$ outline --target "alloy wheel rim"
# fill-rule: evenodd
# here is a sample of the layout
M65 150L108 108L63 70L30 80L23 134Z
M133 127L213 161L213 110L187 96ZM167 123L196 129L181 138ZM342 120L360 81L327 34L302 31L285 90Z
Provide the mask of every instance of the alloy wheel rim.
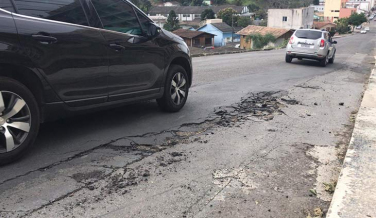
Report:
M172 100L175 105L180 105L185 100L187 92L186 87L187 89L186 79L184 75L180 72L179 72L174 75L174 76L171 83L170 93L171 97Z
M5 153L10 152L14 150L20 146L26 139L30 130L31 124L31 115L29 107L25 101L18 95L12 92L8 91L1 91L0 94L0 153Z

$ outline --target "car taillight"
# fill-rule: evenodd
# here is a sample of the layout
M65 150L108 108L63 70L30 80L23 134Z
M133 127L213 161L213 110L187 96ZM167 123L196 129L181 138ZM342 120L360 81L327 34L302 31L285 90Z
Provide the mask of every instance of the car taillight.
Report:
M325 40L322 39L320 43L320 47L325 47Z
M289 44L293 44L293 41L294 37L292 36L289 41Z

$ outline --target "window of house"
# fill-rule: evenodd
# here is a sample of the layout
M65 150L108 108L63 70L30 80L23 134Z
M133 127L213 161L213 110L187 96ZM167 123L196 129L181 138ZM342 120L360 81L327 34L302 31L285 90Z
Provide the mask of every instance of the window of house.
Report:
M142 31L139 24L136 16L132 7L128 4L121 0L92 0L92 2L95 7L100 18L101 18L104 29L125 33L135 35L142 35Z
M287 17L285 16L283 16L283 21L286 22L287 21Z
M11 12L14 12L14 9L12 3L11 4L10 0L0 0L0 8Z
M190 15L188 14L183 14L183 17L190 17Z
M200 40L201 39L198 38L194 39L194 45L200 45Z
M205 38L205 45L212 45L212 38Z
M42 0L44 1L38 0L15 0L15 3L18 9L19 13L24 15L41 18L64 22L82 25L88 25L88 22L80 3L79 0Z

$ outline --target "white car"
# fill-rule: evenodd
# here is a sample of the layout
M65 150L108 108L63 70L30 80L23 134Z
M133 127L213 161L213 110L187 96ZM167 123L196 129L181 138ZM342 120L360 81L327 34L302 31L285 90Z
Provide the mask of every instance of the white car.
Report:
M365 27L364 31L365 30L366 31L370 31L370 27Z
M361 33L362 34L366 34L368 32L365 30L361 30L360 34Z

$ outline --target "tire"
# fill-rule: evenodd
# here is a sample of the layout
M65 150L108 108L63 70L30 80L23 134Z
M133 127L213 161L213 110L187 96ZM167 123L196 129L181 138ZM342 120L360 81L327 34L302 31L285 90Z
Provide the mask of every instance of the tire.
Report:
M40 117L39 107L34 96L32 94L29 89L22 84L12 79L0 77L0 153L0 165L7 164L17 160L27 153L27 152L33 145L39 131Z
M164 93L161 99L157 99L158 106L164 111L169 112L177 112L181 110L184 106L187 100L189 91L189 81L188 76L185 70L182 66L178 65L171 65L167 75L164 89Z
M334 63L335 57L335 53L334 53L332 58L329 59L329 63L332 64Z
M291 63L292 61L292 57L291 56L286 54L286 55L285 59L286 63Z
M320 66L325 67L326 67L329 62L329 59L328 54L324 59L320 60Z

